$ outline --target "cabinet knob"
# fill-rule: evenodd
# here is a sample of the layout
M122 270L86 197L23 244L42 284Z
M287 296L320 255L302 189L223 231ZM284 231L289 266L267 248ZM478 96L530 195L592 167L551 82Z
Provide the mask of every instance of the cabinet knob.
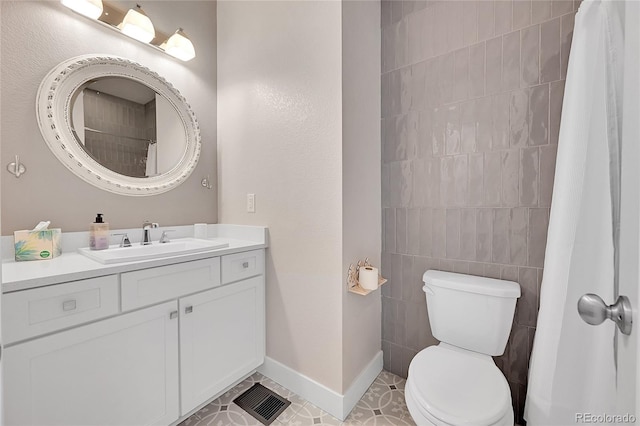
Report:
M75 299L71 300L64 301L62 305L63 311L68 311L75 310L77 306L76 301Z
M193 306L187 306L185 309L185 314L188 314L193 312Z
M178 311L172 311L170 314L170 319L174 319L178 317Z
M242 267L246 269L247 268L249 267L249 262L243 262Z

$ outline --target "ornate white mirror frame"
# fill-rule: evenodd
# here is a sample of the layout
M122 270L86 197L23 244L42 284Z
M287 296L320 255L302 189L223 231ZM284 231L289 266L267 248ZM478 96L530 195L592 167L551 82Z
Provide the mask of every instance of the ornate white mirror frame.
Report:
M43 80L38 90L36 106L38 124L48 146L55 155L66 167L83 180L101 189L122 195L139 196L156 195L173 189L185 181L193 171L199 158L201 148L200 129L194 113L184 97L165 79L142 65L121 57L106 55L83 55L63 62L50 71ZM85 151L74 134L72 123L72 101L76 92L88 82L97 78L106 76L129 78L147 86L166 99L175 109L185 131L186 147L184 154L175 167L161 175L143 178L126 176L115 172L101 165Z

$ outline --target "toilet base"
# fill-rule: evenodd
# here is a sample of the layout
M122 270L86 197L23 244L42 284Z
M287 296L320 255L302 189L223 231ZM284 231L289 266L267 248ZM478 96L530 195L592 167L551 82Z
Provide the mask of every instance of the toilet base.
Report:
M428 416L424 411L425 410L419 408L418 404L412 394L410 382L411 378L408 376L405 388L405 399L408 410L410 414L417 426L455 426L440 421L432 416ZM503 418L492 424L487 426L514 426L514 417L513 410L509 410Z

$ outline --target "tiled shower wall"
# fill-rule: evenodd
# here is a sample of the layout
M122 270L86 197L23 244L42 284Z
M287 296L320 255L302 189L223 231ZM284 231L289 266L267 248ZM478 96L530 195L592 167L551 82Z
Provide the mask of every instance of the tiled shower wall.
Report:
M151 110L147 106L131 101L104 93L99 93L89 89L84 89L85 126L105 133L85 131L85 149L102 165L118 173L133 177L146 177L146 164L149 142L144 140L149 132L148 128L151 123L146 113L149 109L155 115L155 100L151 101L153 105ZM156 119L152 116L153 126Z
M382 1L382 111L383 155L382 173L383 241L382 273L391 280L382 290L384 368L405 377L412 357L424 347L438 343L431 335L421 277L429 268L518 281L522 289L505 355L495 359L510 383L517 420L521 420L526 390L528 363L535 331L554 172L564 85L577 1L488 1Z

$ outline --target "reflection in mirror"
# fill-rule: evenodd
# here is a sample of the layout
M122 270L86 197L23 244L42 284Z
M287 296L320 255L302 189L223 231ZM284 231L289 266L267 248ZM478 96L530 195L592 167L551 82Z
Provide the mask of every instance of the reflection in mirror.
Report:
M134 80L121 77L101 77L88 82L76 91L72 100L72 127L78 143L95 161L114 172L127 176L141 178L160 175L174 168L181 160L186 148L186 133L177 111L166 99L147 86Z

